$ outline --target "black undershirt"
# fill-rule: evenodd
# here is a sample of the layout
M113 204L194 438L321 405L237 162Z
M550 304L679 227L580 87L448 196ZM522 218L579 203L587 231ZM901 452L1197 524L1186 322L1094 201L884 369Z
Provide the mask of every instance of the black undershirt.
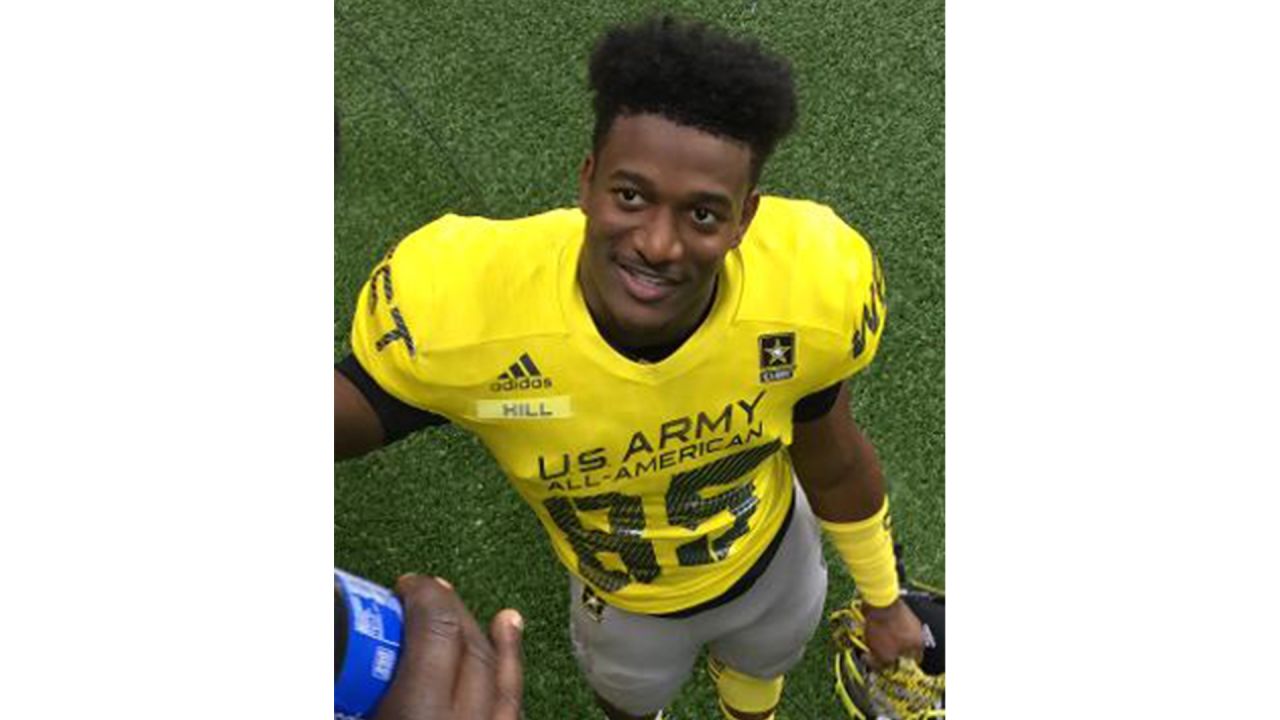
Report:
M335 365L335 369L352 382L369 403L378 417L383 430L385 444L390 444L426 427L447 424L447 418L409 405L392 396L377 383L359 363L354 355L348 355Z

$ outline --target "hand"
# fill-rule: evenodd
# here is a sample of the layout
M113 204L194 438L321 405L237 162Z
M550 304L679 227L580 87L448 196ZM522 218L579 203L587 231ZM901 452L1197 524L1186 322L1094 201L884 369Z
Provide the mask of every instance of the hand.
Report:
M892 665L901 657L909 657L920 663L923 656L923 635L922 624L900 597L887 607L879 608L872 607L864 601L861 609L866 620L865 637L871 653L867 660L872 669L880 669Z
M403 643L395 676L378 709L377 720L516 720L520 718L522 686L521 631L523 620L515 610L504 610L495 616L490 627L490 637L485 636L450 585L439 579L406 574L395 583L405 611Z

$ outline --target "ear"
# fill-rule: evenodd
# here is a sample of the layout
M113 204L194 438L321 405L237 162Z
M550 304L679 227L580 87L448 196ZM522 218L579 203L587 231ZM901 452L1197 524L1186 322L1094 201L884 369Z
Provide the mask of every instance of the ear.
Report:
M735 248L741 243L758 209L760 198L760 193L753 187L744 202L742 218L736 233L732 247Z
M578 206L585 214L587 210L587 199L589 194L591 181L594 174L594 153L589 153L585 158L580 169L579 183Z

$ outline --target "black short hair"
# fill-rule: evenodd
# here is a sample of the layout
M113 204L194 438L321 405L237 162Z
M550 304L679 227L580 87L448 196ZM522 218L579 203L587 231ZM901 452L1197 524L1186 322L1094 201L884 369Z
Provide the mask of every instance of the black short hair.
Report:
M794 126L798 107L789 62L762 49L755 41L737 39L702 23L682 21L663 15L633 25L610 28L598 41L590 59L589 78L596 118L592 147L597 153L617 116L652 113L681 124L748 144L752 151L751 181L755 185L765 162L779 142Z

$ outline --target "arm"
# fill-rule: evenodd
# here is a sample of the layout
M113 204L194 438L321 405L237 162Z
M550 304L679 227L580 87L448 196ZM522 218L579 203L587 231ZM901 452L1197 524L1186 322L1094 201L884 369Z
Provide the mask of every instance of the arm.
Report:
M349 355L335 366L335 394L334 445L335 459L340 460L358 456L403 438L425 427L444 424L449 421L442 416L409 405L393 396L378 384L353 355Z
M826 523L853 524L874 517L883 509L886 499L883 475L873 447L855 424L848 410L848 389L842 382L833 407L822 416L807 422L797 422L794 427L791 455L798 479L817 517ZM863 611L867 621L866 637L874 666L884 666L905 655L920 659L923 651L922 629L919 621L897 594L895 585L892 595L896 598L886 605L874 606L864 600ZM889 554L880 561L893 564L891 542L886 536L879 550ZM847 548L836 545L852 568Z
M883 477L875 451L856 425L848 412L849 400L847 387L842 383L833 408L817 419L795 424L791 454L797 475L815 513L821 519L830 522L852 522L869 518L877 512L883 504L885 495Z
M407 574L395 584L404 606L404 642L393 680L377 711L376 720L516 720L520 719L523 680L521 640L522 619L518 612L508 609L493 617L487 637L451 587L442 580Z
M384 445L384 433L382 425L373 407L355 385L335 368L334 411L334 450L335 460L343 460L362 455Z

